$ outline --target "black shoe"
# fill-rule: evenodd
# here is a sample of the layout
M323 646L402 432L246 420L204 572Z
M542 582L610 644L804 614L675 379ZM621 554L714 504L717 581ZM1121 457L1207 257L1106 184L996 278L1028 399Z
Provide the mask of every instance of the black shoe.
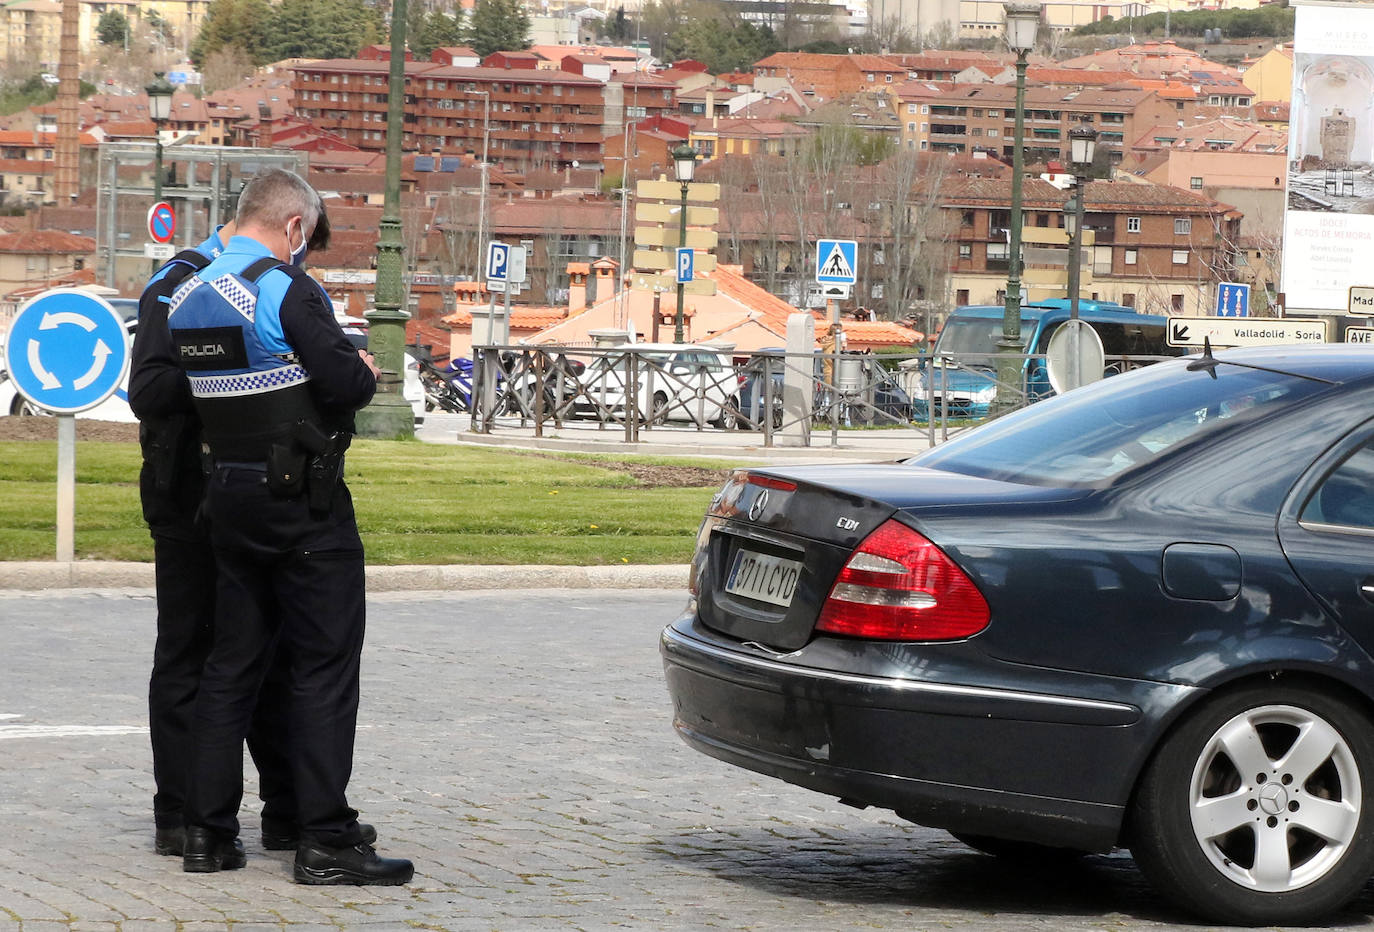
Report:
M170 828L157 828L155 834L155 850L158 855L175 856L183 856L185 844L185 827L178 826Z
M294 850L299 846L301 838L299 826L294 824L278 823L270 823L264 820L261 840L263 848L267 850ZM378 836L375 828L372 824L358 822L363 844L374 844Z
M182 869L186 872L211 872L244 868L246 859L242 843L236 838L229 840L220 838L202 826L186 827Z
M380 858L370 844L363 843L353 847L341 848L328 847L312 842L303 842L297 851L293 872L295 883L314 885L404 885L412 879L414 871L412 862L406 859Z

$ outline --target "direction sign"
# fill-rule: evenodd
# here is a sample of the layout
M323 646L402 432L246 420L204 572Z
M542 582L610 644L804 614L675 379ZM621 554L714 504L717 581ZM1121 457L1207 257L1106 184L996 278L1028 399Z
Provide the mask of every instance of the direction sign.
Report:
M1215 314L1219 317L1249 317L1250 285L1241 283L1222 282L1217 285Z
M130 359L127 335L121 315L102 299L86 291L66 288L49 290L31 299L19 310L8 332L3 353L6 367L19 393L36 405L56 414L72 414L94 407L110 396L120 386Z
M835 240L823 239L818 241L815 280L821 284L852 284L856 283L857 253L857 243L853 240Z
M679 248L675 250L676 256L676 281L680 284L684 284L693 280L694 276L694 250L690 248Z
M1344 342L1348 344L1357 344L1374 345L1374 328L1352 327L1346 327Z
M1267 318L1168 317L1167 345L1185 347L1202 347L1206 339L1212 346L1225 347L1325 343L1327 338L1327 321L1323 319Z
M523 283L526 277L526 255L524 246L513 246L493 240L488 247L486 267L486 276L489 281L498 282Z
M160 201L153 204L149 209L147 217L147 228L150 236L156 243L169 243L173 238L176 228L176 219L175 214L170 204L164 201Z
M1374 287L1366 286L1350 286L1348 295L1348 311L1350 316L1365 317L1374 316Z

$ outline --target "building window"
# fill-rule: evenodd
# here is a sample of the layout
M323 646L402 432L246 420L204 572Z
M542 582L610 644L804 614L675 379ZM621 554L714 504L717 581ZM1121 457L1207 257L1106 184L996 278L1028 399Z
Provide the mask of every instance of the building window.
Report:
M1135 293L1123 293L1121 297L1121 302L1123 306L1130 308L1134 308L1135 306L1136 297Z
M1190 188L1193 190L1201 190L1203 186L1203 178L1195 176L1190 178Z
M970 227L974 225L974 212L970 210L961 211L961 226Z
M1191 218L1175 218L1174 223L1174 231L1176 235L1185 235L1191 233Z
M972 250L971 244L965 243L960 243L958 249L958 256L960 260L971 260Z
M929 114L929 105L922 104L920 110L921 114L924 115Z
M917 104L913 103L908 103L907 108L908 114L916 114L918 111Z
M1139 233L1141 229L1141 219L1138 217L1128 217L1126 221L1126 231L1129 233Z
M968 289L958 289L956 292L956 305L961 306L968 305L970 293Z
M907 132L916 132L916 123L912 122L907 122Z
M1127 248L1124 252L1124 265L1136 265L1138 258L1138 251L1133 248Z
M988 137L992 137L995 138L999 136L999 129L988 129L987 132Z
M1177 249L1172 251L1172 264L1177 265L1187 265L1189 258L1189 251L1185 249Z
M1172 310L1180 312L1184 310L1184 296L1181 294L1173 294L1171 297L1171 306Z

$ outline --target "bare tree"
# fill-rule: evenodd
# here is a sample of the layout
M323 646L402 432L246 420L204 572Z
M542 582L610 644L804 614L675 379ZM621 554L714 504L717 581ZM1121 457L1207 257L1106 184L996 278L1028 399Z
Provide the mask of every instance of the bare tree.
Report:
M903 320L918 303L942 294L950 265L951 219L942 207L945 184L952 171L950 158L903 150L885 160L878 168L875 177L874 195L883 215L882 267L879 276L883 289L882 308L886 319Z

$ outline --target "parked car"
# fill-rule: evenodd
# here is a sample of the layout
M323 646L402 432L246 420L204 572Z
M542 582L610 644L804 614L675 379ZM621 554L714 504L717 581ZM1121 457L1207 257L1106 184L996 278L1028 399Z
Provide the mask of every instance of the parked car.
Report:
M1374 354L1360 347L1252 348L1165 362L1111 378L1006 416L901 463L738 470L713 499L697 539L687 611L663 631L660 644L676 730L691 746L718 759L862 806L883 807L990 853L1035 858L1126 848L1161 892L1212 921L1287 926L1315 920L1355 896L1374 872L1374 491Z
M853 353L842 356L837 380L842 390L846 384L853 386L848 396L841 390L838 399L849 423L904 424L912 420L914 408L912 399L875 355ZM757 350L740 370L740 411L745 417L738 426L762 428L765 403L771 399L773 428L783 425L783 386L786 368L806 364L796 358L786 362L785 350L779 347ZM820 419L828 418L831 393L824 385L822 359L816 358L813 368L814 391L813 411ZM765 393L763 378L766 363L772 388Z
M739 408L739 380L728 357L710 346L687 344L629 344L593 358L582 373L582 389L572 401L573 414L604 419L624 419L627 415L627 384L632 357L636 360L638 377L633 390L634 410L648 423L661 424L671 421L708 422L725 429L735 429Z
M978 305L956 307L945 322L932 349L932 364L923 368L912 384L915 417L925 420L932 399L936 415L976 419L986 417L997 390L997 344L1001 340L1005 310L1002 306ZM1079 316L1099 334L1107 360L1104 376L1121 372L1120 356L1180 356L1186 351L1166 345L1167 317L1135 313L1133 309L1109 302L1080 300ZM1067 299L1052 299L1022 306L1020 319L1021 353L1043 355L1053 334L1071 315ZM1018 361L1022 385L1032 403L1054 394L1043 359L1030 358Z

